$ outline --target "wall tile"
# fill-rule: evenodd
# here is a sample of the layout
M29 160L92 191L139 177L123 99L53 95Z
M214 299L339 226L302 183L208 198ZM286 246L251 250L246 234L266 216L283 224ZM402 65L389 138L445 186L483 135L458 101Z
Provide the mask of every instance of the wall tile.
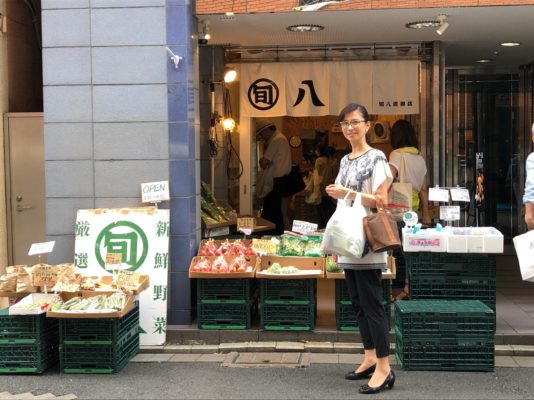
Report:
M188 109L191 107L188 103L188 97L187 84L173 84L171 85L167 85L168 107L168 114L169 122L178 122L187 121L188 113Z
M165 0L91 0L91 6L94 8L120 7L134 7L155 6L160 6L165 5Z
M172 307L178 307L182 309L190 307L191 299L191 281L188 276L188 272L182 272L180 273L170 273L169 277L170 295L168 304Z
M141 196L140 187L140 183L168 180L168 161L151 160L133 161L95 161L95 193L96 197L134 197Z
M169 154L168 147L168 124L163 122L145 123L98 123L94 125L94 145L95 149L94 156L95 160L147 159L167 159Z
M144 205L141 201L140 190L139 192L139 196L130 198L95 198L95 208L115 208L136 207L140 207Z
M44 108L44 118L45 122L92 122L91 90L91 86L43 86Z
M41 10L50 9L57 9L78 8L89 8L89 0L41 0Z
M170 272L188 272L192 257L196 255L198 251L198 244L196 238L196 234L191 234L187 235L171 235L169 244L170 260L171 267L170 268Z
M42 10L42 44L43 48L50 47L90 46L90 26L89 9L73 9L69 10Z
M48 198L67 197L93 197L94 193L93 180L93 160L89 161L45 161L46 190L46 195Z
M197 30L196 23L194 29L190 25L190 17L187 13L187 8L183 6L175 6L166 8L167 34L167 43L172 45L183 44L187 44L192 34L197 34Z
M88 84L91 82L91 72L90 51L90 47L75 47L73 48L44 48L42 52L43 60L43 65L48 66L43 71L43 85Z
M166 85L116 85L112 86L93 86L94 122L108 122L167 121L167 106Z
M196 231L196 220L197 216L196 199L194 195L189 197L183 197L171 198L171 233L178 235L190 234ZM200 218L200 214L198 214L198 218Z
M60 160L89 159L93 158L93 125L90 123L47 123L44 125L45 137L45 160Z
M167 68L173 63L168 62L168 55L164 46L130 46L126 47L94 47L92 51L92 75L94 84L141 84L166 83Z
M146 45L163 45L166 43L165 36L165 8L161 7L146 7L142 8L127 7L123 8L97 9L91 10L91 41L94 46L124 46L133 45L137 46Z
M47 235L47 241L55 241L53 252L48 255L47 260L48 264L73 263L74 261L74 256L75 238L74 234L70 235Z
M195 159L185 159L183 160L171 160L169 163L170 169L169 173L170 177L170 185L171 197L184 196L190 196L195 195L195 176L196 178L195 169Z
M94 202L92 198L49 198L46 202L46 219L47 223L46 230L48 235L74 235L77 211L81 209L94 209Z
M169 159L195 158L196 152L195 127L186 122L179 122L175 123L169 123Z

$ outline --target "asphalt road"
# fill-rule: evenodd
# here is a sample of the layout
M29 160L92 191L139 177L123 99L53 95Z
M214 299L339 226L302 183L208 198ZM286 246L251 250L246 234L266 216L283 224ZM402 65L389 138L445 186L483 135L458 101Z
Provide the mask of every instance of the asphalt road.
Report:
M387 399L456 399L534 399L534 368L498 368L493 372L406 372L396 367L397 380L394 388L373 396L360 395L357 390L361 382L347 381L342 378L348 367L342 364L313 364L307 368L227 368L215 363L168 363L129 363L120 373L111 375L82 375L64 374L51 370L40 376L26 375L0 375L0 392L18 393L31 392L35 395L51 392L57 396L72 393L80 399L347 399L364 398Z

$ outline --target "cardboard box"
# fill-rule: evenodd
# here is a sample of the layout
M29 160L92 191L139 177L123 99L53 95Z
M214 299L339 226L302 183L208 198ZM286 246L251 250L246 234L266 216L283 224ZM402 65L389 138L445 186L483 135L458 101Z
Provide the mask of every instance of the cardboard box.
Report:
M443 231L439 232L432 228L427 229L423 229L414 234L407 228L403 228L402 232L403 250L406 252L446 252L447 246L447 239L446 235Z
M46 314L47 317L58 318L121 318L135 307L132 296L127 296L125 304L122 310L118 311L100 312L86 312L78 310L68 311L70 310L63 310L53 311L49 309ZM88 292L78 293L80 294L68 293L61 293L60 295L63 301L67 301L73 297L77 296L84 298L92 297L104 294L105 293L93 292Z
M260 260L259 256L245 256L245 258L252 268L246 272L230 272L226 273L212 272L197 272L192 270L197 263L203 259L207 259L212 262L219 257L215 256L195 256L192 260L190 265L189 272L189 278L216 279L243 278L253 278L258 267ZM223 256L227 263L230 263L239 256Z
M467 228L453 228L447 231L447 253L468 253L468 236L471 231Z
M149 275L140 275L137 287L131 291L126 292L129 294L137 295L148 288L150 285ZM119 289L101 288L96 288L93 290L80 290L80 293L88 293L107 294L111 294L120 291ZM100 277L91 277L102 282L107 285L111 285L114 277L111 275L107 275Z
M277 279L291 279L314 278L320 278L324 277L325 263L325 257L303 257L281 256L262 256L258 270L256 272L256 278ZM282 267L293 266L304 272L297 274L275 274L267 273L266 270L275 262L279 263Z
M20 306L28 306L35 303L45 303L50 304L54 298L59 296L55 294L33 293L28 295L21 300L15 304L9 307L9 315L35 315L42 314L47 312L47 308L20 308Z

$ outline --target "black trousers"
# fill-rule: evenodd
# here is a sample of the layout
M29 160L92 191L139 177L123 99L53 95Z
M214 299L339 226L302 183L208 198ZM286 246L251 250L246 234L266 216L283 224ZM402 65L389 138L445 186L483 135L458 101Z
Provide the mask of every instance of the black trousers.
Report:
M273 178L273 188L269 194L263 199L263 208L261 217L275 224L276 226L275 234L279 235L284 233L284 224L282 210L282 200L285 190L285 177Z
M382 358L388 356L389 352L387 316L383 305L383 292L381 274L381 269L353 270L345 269L345 280L354 310L356 314L364 349L375 349L378 358Z

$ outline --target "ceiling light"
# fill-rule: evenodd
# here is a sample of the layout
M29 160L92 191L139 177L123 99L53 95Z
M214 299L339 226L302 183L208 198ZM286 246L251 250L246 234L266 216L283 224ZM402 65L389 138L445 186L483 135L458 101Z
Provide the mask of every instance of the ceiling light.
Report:
M478 63L489 63L493 61L492 59L480 59L475 61Z
M501 46L506 47L514 47L519 46L522 44L519 42L504 42L500 43Z
M428 20L426 21L420 21L412 22L405 24L405 28L415 29L430 28L439 27L441 23L439 21L435 20Z
M237 73L235 69L231 67L227 67L224 71L224 82L228 83L233 82L236 78L237 77Z
M225 15L227 16L231 16L235 15L234 12L226 12Z
M302 24L300 25L292 25L285 28L288 30L294 32L298 32L302 33L303 32L314 32L319 31L324 29L324 26L312 24Z
M446 15L439 15L438 14L437 19L440 23L440 25L436 31L437 34L441 35L446 31L449 26L449 24L446 20Z

